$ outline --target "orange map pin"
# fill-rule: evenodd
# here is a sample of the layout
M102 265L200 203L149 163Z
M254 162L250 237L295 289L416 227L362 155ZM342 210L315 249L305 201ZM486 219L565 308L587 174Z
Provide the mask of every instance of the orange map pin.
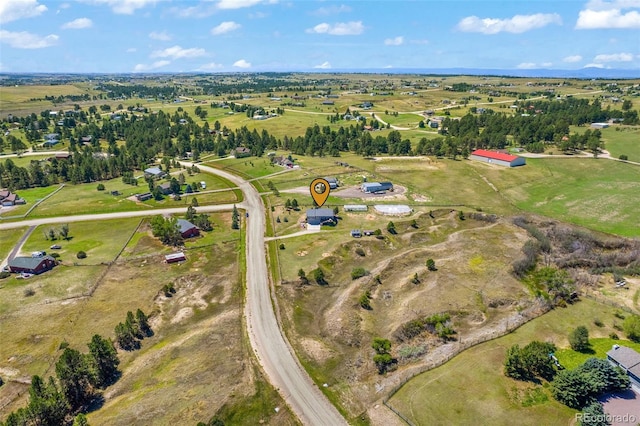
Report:
M326 179L320 178L316 178L311 182L310 187L310 191L311 195L315 202L318 207L321 207L326 201L329 195L330 191L330 187L329 183Z

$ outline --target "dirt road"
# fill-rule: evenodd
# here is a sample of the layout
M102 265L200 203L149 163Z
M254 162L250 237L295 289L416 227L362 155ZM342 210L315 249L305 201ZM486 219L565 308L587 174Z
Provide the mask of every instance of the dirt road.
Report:
M247 292L245 306L245 316L251 344L259 361L269 377L270 382L275 386L304 425L334 426L347 424L337 410L322 393L302 368L281 331L272 304L265 248L265 209L258 191L246 181L227 172L199 164L198 167L203 171L221 176L236 184L243 192L245 200L240 206L246 209L249 214L247 219L246 262L247 273L246 278Z

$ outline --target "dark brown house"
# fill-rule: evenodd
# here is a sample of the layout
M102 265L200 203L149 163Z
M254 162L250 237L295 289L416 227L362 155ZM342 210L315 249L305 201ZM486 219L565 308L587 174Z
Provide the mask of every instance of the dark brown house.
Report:
M30 257L22 256L16 257L8 262L8 265L10 272L17 273L24 273L39 274L49 270L56 266L56 262L53 257L47 255L40 257Z
M177 223L181 234L183 238L188 238L200 235L199 229L195 225L188 221L184 219L178 219Z

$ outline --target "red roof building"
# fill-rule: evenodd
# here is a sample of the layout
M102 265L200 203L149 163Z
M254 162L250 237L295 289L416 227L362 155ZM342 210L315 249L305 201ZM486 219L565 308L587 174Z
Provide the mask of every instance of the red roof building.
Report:
M473 160L485 162L510 167L519 166L527 164L525 158L509 154L479 149L472 152L469 158Z

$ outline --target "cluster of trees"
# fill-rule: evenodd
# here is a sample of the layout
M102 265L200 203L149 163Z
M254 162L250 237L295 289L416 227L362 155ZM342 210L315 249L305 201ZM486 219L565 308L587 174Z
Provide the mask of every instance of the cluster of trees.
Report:
M63 224L58 228L51 227L46 230L43 230L43 233L45 240L51 240L53 241L58 239L58 238L66 240L70 239L70 229L68 224Z
M128 351L138 349L140 346L140 341L146 337L152 336L153 332L148 322L148 318L141 309L137 309L135 316L130 310L128 312L124 323L120 322L115 328L116 341L120 348Z
M185 215L185 219L197 226L200 230L205 231L210 231L214 229L211 223L208 215L203 213L199 214L197 212L193 205L188 207Z
M240 146L248 147L253 155L262 156L267 149L284 149L299 155L339 156L341 152L352 152L367 156L379 154L400 155L419 154L451 157L466 156L473 150L480 148L505 148L509 135L519 144L533 151L543 151L546 144L555 143L562 149L569 150L588 148L595 152L602 146L599 130L589 131L582 135L569 135L569 126L616 118L624 118L624 124L639 123L637 111L604 109L598 101L571 98L561 101L534 101L521 102L516 114L495 113L469 114L456 121L446 117L442 126L443 136L432 139L422 138L414 151L409 139L402 139L400 132L391 130L386 137L363 130L367 121L361 121L335 130L328 126L315 125L306 129L305 135L278 139L264 131L242 127L233 131L214 123L215 131L210 131L209 122L199 125L180 107L172 114L160 111L156 114L135 115L129 112L122 112L120 121L100 117L95 106L89 108L90 116L81 111L73 119L79 124L75 128L57 125L56 119L46 115L39 117L34 114L13 120L22 121L29 140L33 142L41 141L45 132L59 133L63 141L69 139L68 150L74 154L71 159L42 163L36 160L26 167L17 167L9 158L0 167L0 186L14 190L63 182L81 183L119 177L150 164L158 157L185 157L189 151L195 160L204 152L214 152L221 156ZM0 148L7 146L16 152L27 148L24 143L10 134L6 139L0 137ZM80 143L82 136L92 136L91 143ZM100 141L107 141L106 152L101 153ZM231 104L235 107L247 111L249 106ZM530 111L535 112L527 117L521 114ZM125 140L125 144L117 144L118 139Z
M181 234L177 219L178 218L172 217L166 218L160 215L155 215L150 222L153 236L159 238L163 244L174 246L178 246L182 244L184 240Z
M583 409L590 414L601 411L602 407L598 407L597 397L605 393L627 389L630 385L629 377L620 368L614 367L605 359L590 358L573 370L561 369L554 358L555 346L551 343L533 341L522 348L517 345L512 346L507 352L504 364L504 372L506 376L519 380L538 382L541 379L551 382L551 390L554 397L560 402L574 409ZM569 337L579 337L580 347L585 348L584 331L579 326ZM588 332L585 343L588 345Z
M38 375L33 376L29 390L29 404L8 415L3 425L8 426L37 425L57 425L66 424L69 417L79 412L85 412L92 401L100 396L98 391L108 386L118 380L120 373L118 369L119 361L116 350L111 340L103 338L99 335L94 335L88 345L89 353L83 354L77 350L66 347L55 365L55 379L52 375L47 381ZM78 415L74 424L82 423L84 416Z
M630 388L630 380L626 373L619 368L612 366L607 360L595 358L589 358L583 364L572 370L562 370L557 373L553 379L551 391L555 398L560 402L574 409L582 409L594 403L597 403L597 397L605 393L618 391Z

